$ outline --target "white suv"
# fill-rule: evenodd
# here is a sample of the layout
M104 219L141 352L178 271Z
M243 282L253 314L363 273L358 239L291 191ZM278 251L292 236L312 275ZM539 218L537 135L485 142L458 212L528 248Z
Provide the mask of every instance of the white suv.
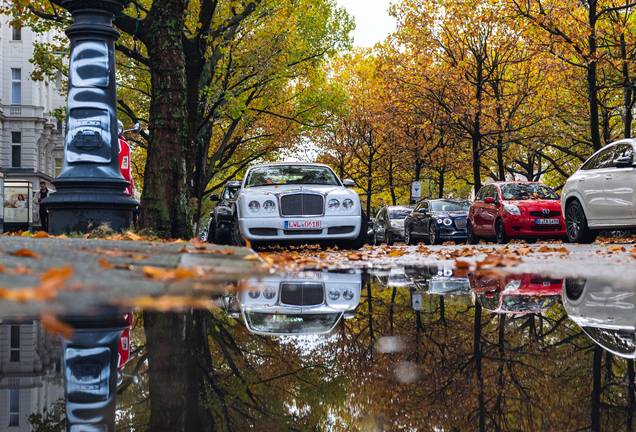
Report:
M566 226L568 239L573 243L590 243L594 241L599 230L622 229L636 227L636 171L634 170L636 158L634 147L636 139L625 139L610 144L593 154L567 181L563 189L561 204Z

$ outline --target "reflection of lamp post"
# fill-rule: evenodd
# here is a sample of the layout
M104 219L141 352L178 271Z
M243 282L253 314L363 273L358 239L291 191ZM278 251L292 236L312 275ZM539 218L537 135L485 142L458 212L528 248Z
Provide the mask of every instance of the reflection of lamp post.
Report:
M4 201L5 203L4 196L4 185L5 175L4 171L0 169L0 234L4 232Z
M62 0L62 5L73 15L74 24L65 31L71 42L67 107L67 122L63 166L60 175L52 182L58 190L42 201L49 212L49 231L53 234L73 232L87 232L106 222L114 230L128 227L132 221L133 209L140 203L123 191L130 184L121 175L118 162L118 146L114 44L120 35L112 26L113 17L128 4L130 0Z

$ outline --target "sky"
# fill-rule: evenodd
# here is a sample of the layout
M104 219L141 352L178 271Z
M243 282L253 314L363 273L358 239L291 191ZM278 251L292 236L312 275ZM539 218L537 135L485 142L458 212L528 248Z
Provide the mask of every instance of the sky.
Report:
M350 15L355 19L356 28L352 33L355 46L370 47L383 40L391 33L395 31L396 26L395 19L389 16L388 11L391 1L389 0L337 0L338 6L345 7Z

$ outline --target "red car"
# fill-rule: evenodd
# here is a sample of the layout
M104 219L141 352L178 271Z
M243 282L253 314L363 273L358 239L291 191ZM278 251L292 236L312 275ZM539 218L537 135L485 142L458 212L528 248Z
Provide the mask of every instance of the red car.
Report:
M470 244L476 244L480 238L495 238L498 244L507 243L510 237L542 237L557 238L566 236L566 230L564 221L561 211L560 197L553 189L539 182L496 182L484 186L480 189L469 209L467 225L467 239Z
M527 273L502 276L491 274L478 275L474 274L469 275L470 288L475 294L482 307L492 313L526 314L531 313L543 313L552 306L560 299L564 279L556 279Z

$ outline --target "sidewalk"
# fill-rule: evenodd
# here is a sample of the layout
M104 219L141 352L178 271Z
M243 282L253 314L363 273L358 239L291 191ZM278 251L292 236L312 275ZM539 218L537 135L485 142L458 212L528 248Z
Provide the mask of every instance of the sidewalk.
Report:
M190 303L201 306L217 293L244 278L261 276L269 273L267 266L251 249L203 244L197 248L189 243L164 243L145 241L123 241L16 237L4 236L0 238L0 316L37 315L44 311L55 313L78 313L99 305L123 305L161 308L180 303L186 308Z

